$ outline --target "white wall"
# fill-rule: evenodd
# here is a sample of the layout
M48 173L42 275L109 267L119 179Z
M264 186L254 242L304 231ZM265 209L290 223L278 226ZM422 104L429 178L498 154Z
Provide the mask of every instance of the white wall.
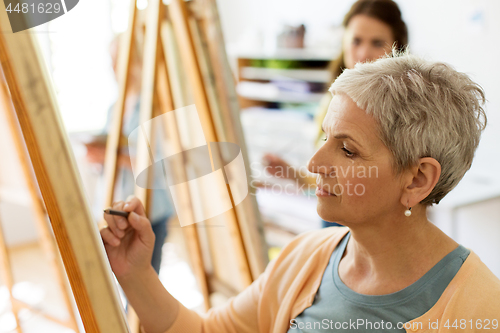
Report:
M487 174L498 178L498 171L500 163L500 97L498 93L500 89L500 66L498 60L500 56L500 45L498 41L500 37L500 0L423 0L415 1L405 0L399 1L410 30L410 44L415 52L433 59L449 63L454 66L460 71L467 73L485 89L488 101L487 108L489 124L483 135L482 141L476 155L475 162L471 172L477 174Z

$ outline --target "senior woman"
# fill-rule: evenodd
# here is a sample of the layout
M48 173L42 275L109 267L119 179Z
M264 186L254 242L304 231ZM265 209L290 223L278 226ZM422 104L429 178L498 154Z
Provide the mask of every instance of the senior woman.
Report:
M318 175L318 213L324 219L345 225L301 234L285 247L253 284L226 304L202 316L185 308L165 290L149 263L155 238L138 199L115 204L114 208L132 212L127 222L131 227L125 235L117 227L118 217L105 216L110 226L101 231L111 266L147 333L174 332L274 332L318 332L328 330L356 332L440 332L457 329L468 332L479 331L486 328L497 331L500 318L500 282L472 251L458 244L427 220L426 207L441 200L460 180L470 167L485 121L482 105L484 98L483 90L465 75L444 64L428 62L413 55L394 55L371 63L359 64L343 73L331 87L333 99L323 125L327 141L310 160L309 169Z

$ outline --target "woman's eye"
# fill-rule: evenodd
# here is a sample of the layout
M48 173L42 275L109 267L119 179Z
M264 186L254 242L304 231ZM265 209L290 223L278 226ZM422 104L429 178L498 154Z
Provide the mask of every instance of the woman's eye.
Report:
M344 154L348 157L353 157L354 155L355 154L349 151L349 150L344 147L341 149L346 153Z

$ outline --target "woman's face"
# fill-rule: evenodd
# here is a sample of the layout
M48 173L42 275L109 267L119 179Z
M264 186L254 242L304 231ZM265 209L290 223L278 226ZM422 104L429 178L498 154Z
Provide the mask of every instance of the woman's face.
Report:
M349 69L353 68L356 63L375 60L390 52L393 44L395 40L390 26L379 20L362 14L358 14L351 18L346 29L343 40L344 62L345 66Z
M385 218L392 213L401 211L400 199L403 187L402 179L394 174L392 168L392 154L379 138L378 131L378 126L374 118L361 109L346 94L334 95L322 127L325 133L326 141L310 160L308 166L309 171L317 174L318 215L327 221L336 222L343 224L370 222L376 219Z

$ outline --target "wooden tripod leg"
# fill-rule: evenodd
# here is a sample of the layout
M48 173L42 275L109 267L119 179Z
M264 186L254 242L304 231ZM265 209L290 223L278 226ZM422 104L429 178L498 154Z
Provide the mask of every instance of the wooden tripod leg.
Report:
M107 140L104 168L105 192L104 207L110 207L114 199L114 193L118 167L118 157L121 145L120 143L124 114L127 89L129 84L130 72L132 61L132 51L134 44L134 38L136 27L137 16L136 11L136 0L131 0L131 5L129 19L129 25L124 40L121 41L118 56L118 62L117 66L119 86L119 96L113 110L113 114ZM103 219L100 223L103 227L106 223Z
M100 236L91 215L77 170L76 165L67 136L63 128L54 93L51 88L39 49L32 34L17 34L9 33L10 29L4 4L0 2L0 30L7 33L0 33L0 60L9 88L19 122L56 239L86 332L124 333L128 331L123 314L106 259Z
M118 157L120 153L123 121L127 91L130 82L130 72L132 64L134 41L136 31L137 17L137 11L136 0L131 0L130 4L129 25L125 37L121 42L119 50L117 68L118 66L119 96L114 108L106 146L106 151L104 167L105 191L104 207L108 207L112 205L114 197L118 167ZM129 307L127 316L129 325L132 333L139 333L139 322L136 314L132 307ZM106 223L103 219L100 223L100 227L106 226Z
M154 108L154 98L156 74L156 68L160 22L163 4L160 0L151 0L148 6L148 16L146 22L146 31L143 61L143 68L141 86L140 115L139 120L140 132L144 140L138 139L136 162L136 169L140 172L147 169L154 163L153 153L151 144L155 137L154 132L154 128L149 121L153 118ZM149 207L149 190L143 187L136 186L135 194L143 203L147 211Z
M157 50L160 26L160 20L163 5L161 0L151 0L148 6L148 16L146 22L146 32L144 49L140 109L139 124L140 128L137 145L136 166L135 170L144 171L154 164L154 159L153 155L155 143L152 143L155 137L154 128L149 120L153 118L156 70ZM151 191L147 188L135 185L135 194L143 204L149 216ZM139 332L140 324L137 316L134 310L130 307L128 318L132 333ZM148 172L147 179L148 186L151 182L153 172Z
M210 308L210 303L208 286L198 234L198 230L194 224L194 218L187 181L188 179L185 168L186 161L178 159L176 159L177 165L172 165L175 176L184 181L184 189L178 192L183 196L181 200L187 213L186 216L192 222L190 227L186 227L182 228L183 233L187 244L191 265L199 287L204 299L205 312ZM175 109L171 88L168 70L166 65L167 59L164 52L163 37L158 43L159 53L157 76L157 87L156 91L162 113L168 112ZM177 151L182 151L180 137L175 119L175 115L172 115L172 121L163 123L163 132L166 137L168 133L168 137L173 149ZM162 24L162 30L164 30L166 22ZM162 148L167 149L166 144Z
M218 140L215 131L214 124L211 118L207 95L203 85L203 81L200 67L197 60L196 53L191 32L189 26L188 12L184 0L172 0L168 10L170 14L182 57L183 61L184 69L187 74L190 84L194 92L195 102L202 125L205 137L208 142L217 142ZM241 278L242 284L246 286L250 285L253 280L237 219L234 209L227 212L227 224L233 244L233 248L237 257L238 269Z
M127 89L129 85L130 73L132 62L135 33L136 33L137 11L136 0L131 0L128 29L124 38L121 42L118 55L118 62L117 66L119 87L119 97L114 107L106 147L106 151L104 167L105 191L104 208L113 205L118 167L118 157L120 153L123 122L127 93ZM127 317L130 329L132 333L139 333L139 322L136 314L132 307L129 307ZM100 227L104 227L106 223L103 219L100 223Z
M7 88L3 82L0 82L0 98L5 111L18 157L33 205L36 224L40 238L41 246L55 273L58 284L62 293L65 304L68 311L69 318L64 325L72 329L78 333L78 327L74 311L72 297L70 296L69 285L54 239L47 221L46 212L38 189L29 158L26 153L27 150L22 139L20 131L10 99Z
M239 143L247 173L247 177L251 177L247 150L239 117L240 111L235 85L235 80L226 56L225 46L216 0L200 0L200 15L202 19L199 25L200 35L206 39L207 52L215 83L220 109L220 116L223 124L225 137L220 138L224 141ZM236 207L236 211L249 261L253 278L256 279L264 270L268 262L267 248L264 236L263 226L254 193L245 199L241 204Z
M8 289L9 293L12 310L15 318L16 326L16 333L22 333L20 322L18 317L19 307L17 301L13 296L12 292L14 284L14 279L12 273L10 260L8 252L8 249L6 244L2 226L0 220L0 269L2 273L2 279Z
M2 273L2 279L8 289L13 313L15 318L16 324L16 332L22 333L20 322L18 316L19 307L17 303L12 294L14 283L14 279L12 274L12 270L8 250L3 232L2 223L0 219L0 265ZM3 74L0 70L0 101L1 109L6 113L10 113L12 107L11 102L7 88L3 79Z

